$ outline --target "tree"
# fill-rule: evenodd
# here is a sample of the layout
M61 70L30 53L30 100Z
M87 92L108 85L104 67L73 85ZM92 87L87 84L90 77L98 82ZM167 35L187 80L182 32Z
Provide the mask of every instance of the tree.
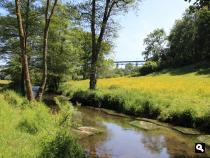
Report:
M0 1L0 5L5 11L6 9L6 14L0 16L0 33L1 47L0 51L1 55L6 61L7 66L5 70L5 74L11 78L9 79L12 79L15 90L21 90L22 94L25 95L25 83L23 66L17 66L13 65L14 61L17 63L18 61L22 65L21 61L22 55L20 47L20 44L18 26L15 9L16 8L15 4L15 0L14 2L10 0L2 0ZM25 43L27 47L28 65L29 71L31 71L31 59L33 59L33 56L39 52L38 47L39 47L39 43L40 31L40 9L37 7L36 2L38 1L30 1L26 0L24 1L20 1L20 6L21 14L25 37ZM30 76L31 82L33 82L32 77L30 72ZM15 75L11 72L15 72L16 71Z
M99 56L101 52L102 41L103 42L105 38L109 36L109 33L113 33L113 25L115 21L113 17L120 14L120 13L127 12L130 7L135 6L138 0L87 0L80 5L80 11L79 11L86 21L87 22L88 21L90 25L92 45L91 56L91 64L90 77L90 81L89 88L92 89L96 89L97 75L98 71L97 68L97 64Z
M153 32L146 36L148 37L144 39L144 43L146 46L145 50L142 54L145 58L145 60L150 60L155 61L157 62L161 60L161 57L164 53L165 48L167 43L167 39L165 31L162 29L155 29Z
M129 63L125 65L124 74L125 75L131 75L135 73L136 69L136 68L133 64Z
M47 62L48 68L48 74L46 90L49 92L53 92L53 93L57 92L59 86L61 81L67 81L72 78L72 77L78 70L82 64L80 58L80 54L83 54L80 44L80 34L78 34L73 28L72 30L73 25L72 25L70 20L69 19L68 7L64 5L58 5L57 8L50 25L49 34L48 47L49 45L48 54L48 58Z
M74 44L74 48L76 48L80 51L78 55L79 60L77 61L77 65L81 65L78 67L80 67L75 74L74 79L77 79L82 77L82 79L88 79L90 74L91 52L92 54L91 46L92 48L91 39L91 33L83 30L81 29L76 28L72 30L71 29L71 33L72 39L71 39L73 46ZM110 59L108 59L108 57L110 54L113 46L112 45L109 41L103 41L102 43L100 55L99 56L97 65L98 69L98 77L106 76L105 73L106 73L105 70L109 71L108 70L111 64Z
M181 66L183 65L195 63L200 61L209 60L210 56L209 51L210 53L210 46L209 48L210 42L209 38L210 39L209 35L210 31L210 12L206 9L201 9L192 14L188 11L186 12L181 20L176 21L176 22L170 33L169 38L169 47L170 49L167 55L168 56L168 60L170 60L170 63L176 66Z
M208 0L196 0L192 3L194 4L190 7L191 11L193 11L194 13L195 9L199 9L198 10L204 7L208 7L208 10L210 10L210 1ZM191 2L192 2L192 0L186 0L184 1Z
M33 100L33 95L31 82L29 70L28 63L27 45L28 26L27 20L29 15L30 5L30 0L27 1L27 9L26 14L25 27L25 29L23 25L24 25L21 13L21 4L20 0L15 0L16 13L18 25L19 35L20 42L21 54L21 60L23 71L26 90L27 97L29 101Z
M54 2L52 6L52 8L50 11L50 0L47 0L46 4L45 15L45 24L44 28L43 45L43 72L42 77L41 84L39 88L39 90L36 97L36 100L40 101L42 98L45 88L47 80L47 61L48 45L48 37L49 29L52 17L54 13L56 5L57 5L58 0L54 0Z

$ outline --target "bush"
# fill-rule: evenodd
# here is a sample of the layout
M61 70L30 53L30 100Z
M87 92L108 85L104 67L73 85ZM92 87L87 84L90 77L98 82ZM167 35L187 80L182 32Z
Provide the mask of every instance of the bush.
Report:
M195 127L202 131L209 133L210 133L210 112L208 113L202 117L197 118L195 122Z
M122 96L115 96L110 94L106 94L102 97L101 98L101 105L104 109L105 108L113 110L120 112L125 112L124 108L125 102Z
M85 153L76 141L75 139L70 136L65 132L59 132L54 139L44 144L43 149L39 157L40 158L86 158L87 156Z
M158 70L158 66L157 62L152 61L148 61L140 68L139 73L140 71L140 75L146 75L150 73L154 72Z
M173 123L171 124L187 127L194 127L195 125L195 111L191 109L187 109L181 112L171 112L167 119L164 121L168 122Z
M76 91L70 101L74 104L79 103L80 103L84 106L90 106L99 107L101 104L101 100L99 96L93 91L78 91L77 93Z
M156 107L151 101L147 100L148 101L145 101L141 107L140 114L141 117L143 117L155 119L160 115L160 108Z

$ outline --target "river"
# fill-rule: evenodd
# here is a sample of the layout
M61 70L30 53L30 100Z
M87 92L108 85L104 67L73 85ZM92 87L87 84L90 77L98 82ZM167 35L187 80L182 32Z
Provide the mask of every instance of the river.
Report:
M203 157L208 157L203 154L196 154L194 151L194 142L195 140L193 136L184 135L178 132L168 128L162 127L156 130L143 130L132 126L128 123L133 120L129 118L125 118L109 115L103 112L85 107L82 107L78 109L81 115L81 124L98 128L103 130L103 133L87 137L80 140L81 144L90 155L94 158L180 158Z

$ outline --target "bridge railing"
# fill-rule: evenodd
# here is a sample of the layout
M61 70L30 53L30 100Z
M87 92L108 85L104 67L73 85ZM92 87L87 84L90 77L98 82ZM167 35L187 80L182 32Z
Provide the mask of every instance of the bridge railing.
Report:
M146 62L142 60L137 60L139 61L115 61L114 63L116 66L116 68L119 68L119 66L129 64L135 65L136 67L141 66Z

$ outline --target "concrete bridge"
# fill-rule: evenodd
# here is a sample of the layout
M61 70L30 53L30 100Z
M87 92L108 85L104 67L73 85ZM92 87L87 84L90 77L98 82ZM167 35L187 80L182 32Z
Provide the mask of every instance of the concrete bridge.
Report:
M140 66L141 66L146 62L142 60L137 60L135 61L116 61L114 62L116 66L116 68L119 68L119 66L125 66L127 64L131 64L137 67Z

